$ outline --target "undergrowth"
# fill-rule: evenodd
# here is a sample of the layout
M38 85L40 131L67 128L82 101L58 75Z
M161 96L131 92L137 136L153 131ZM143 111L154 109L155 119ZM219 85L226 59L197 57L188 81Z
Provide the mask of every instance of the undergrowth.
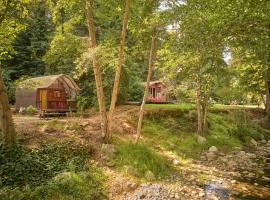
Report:
M137 145L131 142L127 141L123 141L119 139L115 139L114 143L117 149L117 155L116 153L115 163L118 168L122 169L126 166L130 166L134 167L136 171L136 175L141 178L145 178L145 174L147 171L151 171L155 176L155 178L160 179L166 177L169 173L173 169L169 162L163 157L151 149L148 145L143 143L137 144Z
M47 144L36 150L28 150L19 145L9 150L8 150L1 146L0 151L0 199L72 199L104 199L105 195L103 185L103 176L101 171L97 167L87 164L85 164L92 154L88 147L84 146L80 146L72 142L62 142L64 143Z
M188 113L186 110L171 110L167 111L167 106L166 109L160 110L158 112L154 111L149 111L144 120L143 133L143 141L153 147L159 145L165 150L174 152L177 155L184 157L189 157L193 158L199 155L201 151L206 150L211 146L215 146L224 151L229 151L236 147L241 147L245 145L249 145L251 139L259 140L268 137L268 135L264 129L246 112L239 109L232 109L225 112L219 109L209 112L208 117L209 131L205 136L207 141L203 144L198 144L196 132L197 125L196 120L196 111L191 109ZM167 116L163 113L167 112Z

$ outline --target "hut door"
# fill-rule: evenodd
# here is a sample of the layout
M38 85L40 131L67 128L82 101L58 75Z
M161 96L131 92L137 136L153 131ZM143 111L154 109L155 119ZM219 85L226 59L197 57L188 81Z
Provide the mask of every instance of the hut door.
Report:
M47 90L41 90L40 92L41 106L41 110L46 110L47 108Z

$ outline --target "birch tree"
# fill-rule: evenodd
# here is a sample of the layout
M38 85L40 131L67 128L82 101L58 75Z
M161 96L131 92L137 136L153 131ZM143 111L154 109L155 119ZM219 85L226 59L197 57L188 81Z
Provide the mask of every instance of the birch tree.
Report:
M126 35L127 31L128 19L129 14L130 0L126 0L125 10L124 15L122 29L120 39L119 53L118 64L116 70L115 76L114 83L111 100L110 108L108 116L108 133L107 140L110 140L112 136L112 121L113 115L115 108L117 100L119 85L121 73L121 70L124 63L124 51Z
M102 79L101 70L98 60L98 58L95 52L97 47L96 34L93 16L92 5L92 1L90 0L85 0L85 10L88 28L90 39L90 47L93 51L92 60L93 69L95 78L97 94L98 101L99 107L100 117L102 136L106 137L108 133L108 125L106 109L105 98Z
M149 90L149 85L151 78L153 69L155 64L157 48L157 32L156 29L152 37L151 43L151 47L149 56L148 67L148 71L147 78L144 91L144 94L140 109L138 122L137 127L137 131L136 142L137 144L141 135L142 123L143 121L144 109L148 94Z

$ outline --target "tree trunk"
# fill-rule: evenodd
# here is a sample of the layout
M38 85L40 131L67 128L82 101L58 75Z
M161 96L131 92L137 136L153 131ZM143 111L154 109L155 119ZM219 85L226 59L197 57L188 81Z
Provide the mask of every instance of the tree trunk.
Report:
M199 135L203 135L203 117L201 101L202 100L201 97L201 83L199 79L199 77L198 77L196 89L196 98L197 114L197 124L198 122L197 128L197 132Z
M197 114L198 121L197 132L199 135L203 135L203 119L202 112L201 97L201 87L199 82L199 80L197 84L196 98Z
M266 96L265 107L267 116L270 121L270 90L269 86L270 88L270 83L269 83L270 81L266 80L265 81Z
M98 59L95 53L94 51L92 58L92 62L95 79L96 85L97 95L99 107L100 117L102 136L106 137L108 132L107 119L106 107L104 93L102 79L100 66L98 62ZM97 46L96 36L94 22L92 10L92 4L91 6L92 1L88 0L86 0L85 3L85 9L86 17L88 25L88 29L90 38L90 47L94 50Z
M0 130L2 130L3 135L4 145L7 147L11 147L15 142L16 132L15 134L15 129L12 117L12 114L9 105L8 97L6 92L5 89L4 82L3 82L1 66L0 67Z
M121 70L124 63L124 49L126 36L128 21L129 10L130 4L130 0L126 0L125 10L124 14L122 30L120 40L119 52L118 65L116 69L116 71L113 89L110 107L108 118L108 140L111 140L112 134L112 119L116 104L117 100L119 85L121 73Z
M203 108L203 113L202 111L203 115L203 123L202 130L202 134L204 134L208 132L208 124L207 120L208 108L208 97L206 97L205 101L204 99Z
M155 31L153 36L152 39L151 44L151 48L149 57L148 72L147 79L144 92L143 100L141 104L140 110L138 123L137 126L137 132L136 143L138 143L141 133L142 123L143 119L144 109L145 103L147 99L149 89L149 85L153 69L156 58L157 44L157 32Z

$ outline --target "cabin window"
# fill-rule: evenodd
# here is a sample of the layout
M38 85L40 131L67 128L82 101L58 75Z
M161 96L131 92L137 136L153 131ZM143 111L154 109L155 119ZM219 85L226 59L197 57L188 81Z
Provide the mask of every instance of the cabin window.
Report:
M54 91L54 97L56 98L60 98L61 96L61 92L59 91Z

